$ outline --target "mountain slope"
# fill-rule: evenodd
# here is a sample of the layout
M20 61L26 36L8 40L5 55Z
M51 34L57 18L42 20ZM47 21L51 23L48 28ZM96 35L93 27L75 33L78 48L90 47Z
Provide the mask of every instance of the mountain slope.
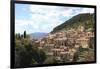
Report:
M31 33L30 36L31 39L40 39L46 36L47 36L48 33L38 32L34 32L36 33Z
M84 26L85 30L92 29L90 30L94 30L93 26L94 28L94 14L86 13L83 14L79 14L66 21L62 24L54 28L52 32L51 30L51 33L57 32L62 30L66 30L66 31L71 28L76 28L80 25Z

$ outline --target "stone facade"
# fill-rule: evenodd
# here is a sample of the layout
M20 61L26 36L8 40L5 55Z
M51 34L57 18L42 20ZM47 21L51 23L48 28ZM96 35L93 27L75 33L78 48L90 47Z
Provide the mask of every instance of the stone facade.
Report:
M90 38L93 38L94 37L94 33L92 32L86 32L84 31L84 27L80 26L76 29L71 29L67 31L61 32L57 32L53 34L50 34L44 38L35 42L38 44L38 48L41 49L43 49L46 53L46 54L50 56L54 56L59 60L64 59L68 59L66 60L72 61L73 59L74 53L78 51L76 50L80 47L85 48L89 48L89 44Z

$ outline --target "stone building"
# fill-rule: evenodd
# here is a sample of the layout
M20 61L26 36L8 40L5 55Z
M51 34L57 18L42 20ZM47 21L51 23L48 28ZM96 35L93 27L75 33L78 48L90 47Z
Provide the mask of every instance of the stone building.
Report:
M70 30L62 32L57 32L53 34L50 34L42 39L37 41L36 43L39 44L38 48L41 49L43 49L48 56L55 56L56 59L60 60L65 59L71 61L73 60L74 53L76 53L78 48L81 46L83 48L89 48L90 46L89 47L90 39L93 38L94 38L94 33L92 32L88 32L84 31L84 27L82 26L80 26L76 29L71 28ZM91 45L93 45L92 43Z

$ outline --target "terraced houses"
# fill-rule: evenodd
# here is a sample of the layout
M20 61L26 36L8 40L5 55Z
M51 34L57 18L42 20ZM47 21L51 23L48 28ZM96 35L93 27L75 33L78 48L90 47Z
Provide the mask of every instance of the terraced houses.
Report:
M71 28L70 30L66 31L61 31L51 34L53 33L47 34L49 35L44 38L39 40L37 40L35 41L35 45L36 43L39 49L43 49L45 51L46 55L50 56L54 56L57 60L62 60L73 61L73 57L76 52L78 51L79 47L85 48L89 48L92 46L90 45L89 45L91 37L92 38L94 38L94 32L92 32L84 31L84 27L82 26L80 26L76 29Z

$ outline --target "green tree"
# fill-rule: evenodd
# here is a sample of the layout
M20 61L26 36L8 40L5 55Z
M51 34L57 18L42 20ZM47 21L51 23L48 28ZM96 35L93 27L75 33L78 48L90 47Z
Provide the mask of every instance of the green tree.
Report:
M15 36L16 39L20 39L21 37L20 33L16 33Z
M48 57L44 62L44 64L57 64L59 62L55 59L57 58L52 57Z
M16 54L15 59L16 63L15 61L16 65L16 67L21 67L30 66L32 62L33 57L32 56L32 51L31 53L32 49L32 45L27 43L25 43L23 44L21 40L16 40L15 53L16 51L15 56ZM29 50L29 51L28 52L28 50Z
M47 57L44 51L40 50L39 51L39 56L40 56L38 60L39 63L43 63Z
M25 30L23 36L24 34L24 37L25 39L27 35L26 32Z
M15 67L24 67L28 66L26 67L34 65L35 64L42 64L46 58L46 57L45 53L41 50L40 50L35 46L31 40L24 38L26 39L16 39L15 44Z
M73 58L73 62L77 62L77 61L79 58L79 52L75 52Z

